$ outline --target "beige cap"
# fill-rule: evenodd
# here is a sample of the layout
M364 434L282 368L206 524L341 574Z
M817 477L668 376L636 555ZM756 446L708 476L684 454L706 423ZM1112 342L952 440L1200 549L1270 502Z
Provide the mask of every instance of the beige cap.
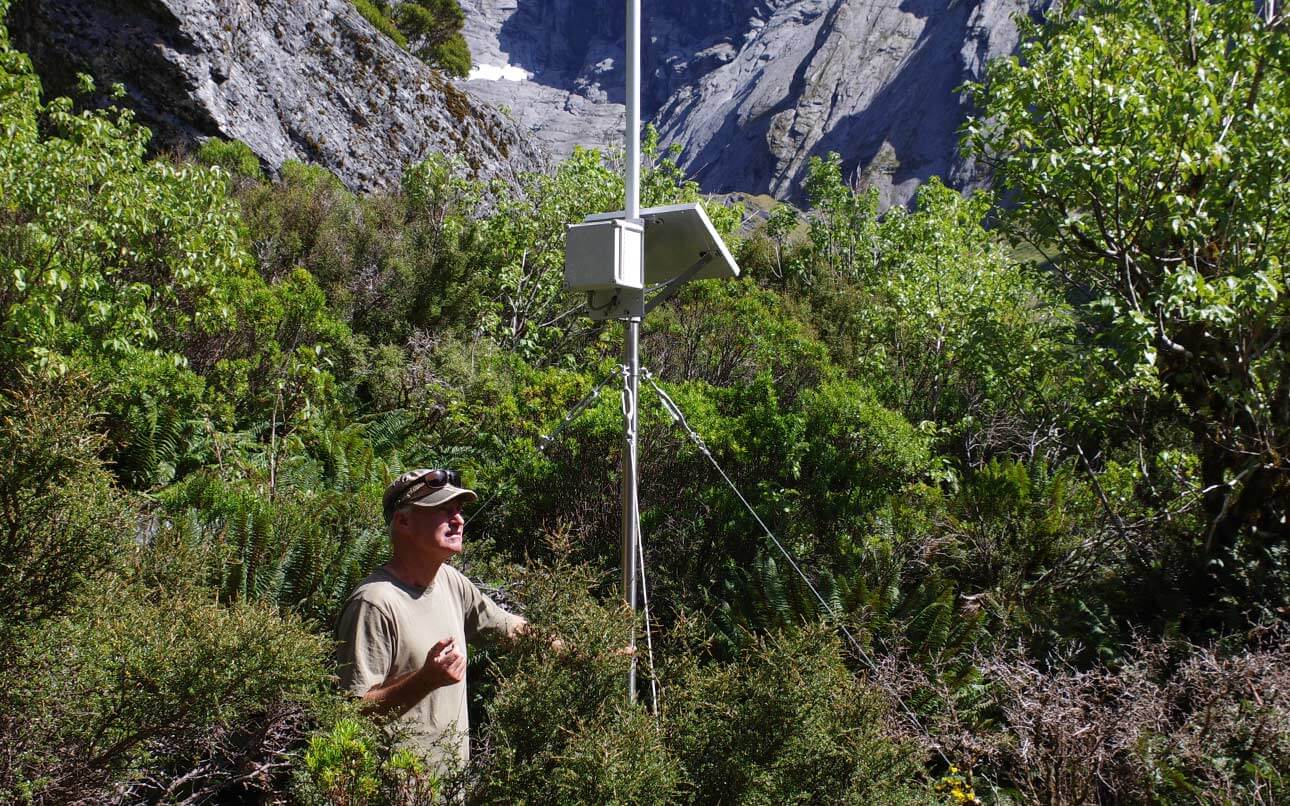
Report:
M455 471L422 468L405 472L388 485L383 496L383 512L386 523L390 522L395 511L404 506L436 507L462 497L471 502L478 500L475 491L459 486L460 478Z

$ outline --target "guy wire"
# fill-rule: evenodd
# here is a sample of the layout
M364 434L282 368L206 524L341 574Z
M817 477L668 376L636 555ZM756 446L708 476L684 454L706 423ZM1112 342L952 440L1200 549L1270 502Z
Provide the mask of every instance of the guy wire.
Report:
M860 659L872 672L877 673L877 664L867 653L800 567L792 555L777 538L718 463L702 438L689 424L680 408L655 381L651 372L643 366L640 373L655 391L663 405L676 424L682 428L699 451L705 456L792 567L831 618L855 651ZM930 740L933 748L948 767L951 763L935 739L923 726L916 713L898 696L897 701L916 730Z

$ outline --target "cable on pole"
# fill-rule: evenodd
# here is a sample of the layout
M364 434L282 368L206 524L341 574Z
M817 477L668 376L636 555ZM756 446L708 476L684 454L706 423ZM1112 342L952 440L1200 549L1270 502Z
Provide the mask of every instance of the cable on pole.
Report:
M642 598L644 618L644 626L650 682L651 703L653 715L657 718L659 714L659 700L657 678L652 642L652 626L648 590L646 579L646 568L642 538L639 528L636 533L636 540L639 574L640 572L640 590ZM639 523L639 508L636 514Z
M621 507L622 511L622 543L623 599L632 616L628 645L631 649L627 679L627 696L630 703L636 703L637 671L635 617L637 608L640 531L637 476L638 468L637 444L639 391L639 365L637 348L638 320L628 323L627 347L624 352L624 363L620 368L622 378L621 401L624 429Z
M643 541L640 528L639 500L634 485L630 503L632 530L632 541L635 547L636 563L636 570L639 574L639 592L643 607L644 625L650 681L651 709L654 715L658 716L658 701L657 680L652 643L652 628L644 558ZM640 400L633 400L631 381L631 368L623 364L620 369L623 379L623 387L621 391L622 411L625 423L629 423L628 430L625 436L629 444L634 444L638 425L637 414ZM634 627L630 645L635 646Z
M860 660L873 672L877 673L877 665L847 628L836 612L820 593L792 555L769 528L718 463L703 439L689 424L680 408L655 381L651 372L642 366L641 374L655 391L663 405L675 423L686 433L693 444L707 459L763 530L835 623L855 651ZM900 698L896 698L907 717L916 730L932 741L932 746L948 767L951 763L934 738L924 727L913 710Z

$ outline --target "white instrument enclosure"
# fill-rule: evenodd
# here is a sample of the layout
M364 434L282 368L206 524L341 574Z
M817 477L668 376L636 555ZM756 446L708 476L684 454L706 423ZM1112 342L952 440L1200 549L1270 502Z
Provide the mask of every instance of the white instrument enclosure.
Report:
M614 289L628 289L641 290L644 286L644 226L640 223L619 218L566 225L566 242L565 287L575 291L600 291Z

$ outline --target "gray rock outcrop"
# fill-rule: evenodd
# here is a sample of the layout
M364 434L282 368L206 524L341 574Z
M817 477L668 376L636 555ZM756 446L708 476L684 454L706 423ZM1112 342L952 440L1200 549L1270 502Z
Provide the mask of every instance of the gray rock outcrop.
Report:
M508 175L540 166L542 155L509 118L460 89L376 31L347 0L19 0L8 19L16 46L30 54L49 91L70 94L76 72L92 74L101 89L118 82L126 88L126 103L153 129L157 146L188 148L210 136L245 141L272 171L292 158L323 164L354 190L371 190L395 185L404 167L434 152L460 154L480 178Z
M936 174L960 189L978 184L984 179L958 152L956 131L971 110L956 87L982 75L987 60L1016 50L1016 15L1039 15L1049 0L709 0L703 3L661 0L644 3L644 115L659 128L664 144L680 144L682 165L709 192L741 191L799 197L810 157L837 150L849 182L878 188L884 205L907 203L921 182ZM576 0L462 0L467 14L466 35L478 62L521 69L532 77L524 81L473 78L463 85L512 110L519 123L556 154L567 153L573 145L616 146L621 139L624 4L590 4Z
M480 177L509 176L541 166L544 152L563 157L576 145L619 148L623 129L624 3L577 0L461 0L476 68L471 79L451 83L379 33L345 0L18 0L8 19L17 46L30 54L50 90L69 94L77 71L126 86L127 102L156 133L157 145L189 147L213 135L247 142L271 170L290 158L321 163L359 191L387 187L397 181L403 167L435 151L460 154ZM985 179L958 151L956 131L971 110L956 87L982 75L988 59L1014 51L1017 41L1016 15L1040 15L1048 0L649 0L644 3L644 116L659 129L664 145L677 144L682 167L710 193L741 192L799 199L810 158L837 150L848 182L878 188L884 205L907 203L920 183L937 174L959 189L975 186Z

